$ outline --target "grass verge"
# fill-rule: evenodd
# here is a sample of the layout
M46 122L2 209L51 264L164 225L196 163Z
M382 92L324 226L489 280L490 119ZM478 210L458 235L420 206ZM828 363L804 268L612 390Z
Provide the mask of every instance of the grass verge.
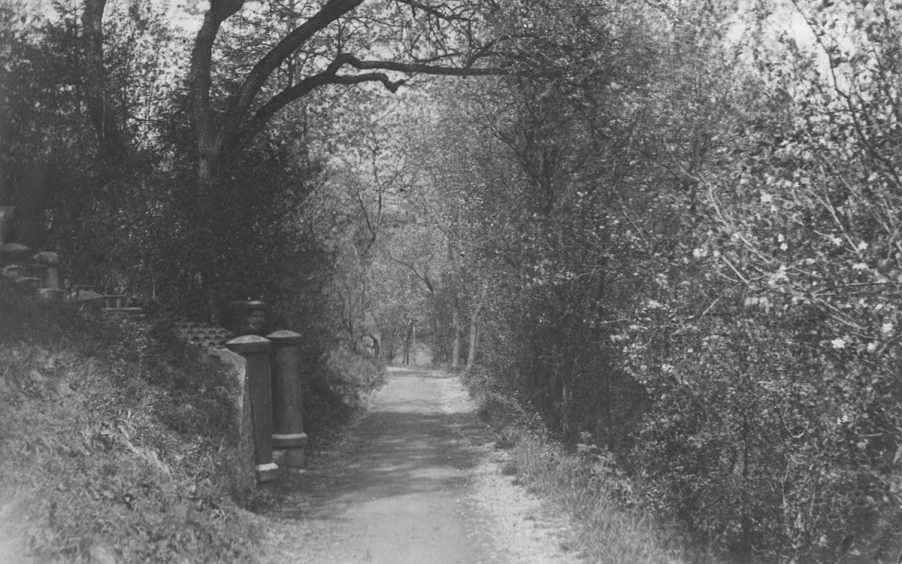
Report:
M496 389L489 389L477 378L466 378L472 396L478 401L480 416L495 427L496 448L509 450L509 457L501 472L514 477L529 490L558 504L571 518L576 533L573 546L567 547L585 556L588 562L617 564L682 563L685 555L675 543L669 543L667 530L638 509L628 506L630 483L617 472L611 460L593 447L581 444L576 452L549 438L522 407L508 395Z

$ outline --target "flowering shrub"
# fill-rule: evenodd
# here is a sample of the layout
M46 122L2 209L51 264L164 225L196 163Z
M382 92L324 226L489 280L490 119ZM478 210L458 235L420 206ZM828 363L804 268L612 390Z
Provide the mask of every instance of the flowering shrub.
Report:
M614 335L628 370L647 387L652 401L634 454L649 502L680 518L697 538L726 548L742 561L824 557L837 553L843 537L869 540L889 531L902 506L894 471L902 453L900 443L898 337L902 248L899 243L900 176L897 167L902 150L901 108L897 102L902 73L891 43L899 38L898 13L876 2L862 12L842 2L811 8L800 2L798 15L808 20L826 64L812 64L819 56L789 43L785 61L763 65L761 73L740 76L735 87L719 93L732 112L716 127L704 167L678 165L695 185L699 216L695 227L683 237L679 255L655 267L667 282L650 285L650 297L638 299L627 323ZM846 29L831 38L826 29Z

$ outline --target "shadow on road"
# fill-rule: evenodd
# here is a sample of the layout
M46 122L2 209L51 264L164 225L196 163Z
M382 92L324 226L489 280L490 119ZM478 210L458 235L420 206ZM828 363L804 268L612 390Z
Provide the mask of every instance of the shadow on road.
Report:
M350 442L336 458L312 460L310 468L303 473L291 469L275 486L274 493L279 500L273 512L284 518L325 519L339 519L354 507L377 500L424 495L437 495L462 489L470 470L479 463L479 455L469 444L479 444L489 440L485 427L473 413L447 413L442 410L441 398L434 396L434 385L428 381L448 376L441 373L394 371L389 377L389 382L374 401L370 412L359 423Z

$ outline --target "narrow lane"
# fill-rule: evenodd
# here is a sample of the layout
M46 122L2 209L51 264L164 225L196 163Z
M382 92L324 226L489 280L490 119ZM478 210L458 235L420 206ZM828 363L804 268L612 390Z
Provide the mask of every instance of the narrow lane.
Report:
M484 507L485 496L476 490L474 477L481 472L484 479L505 479L507 488L519 490L493 466L490 470L485 463L492 451L490 434L472 411L472 406L456 377L440 372L392 371L386 385L372 398L368 413L355 430L352 442L341 456L325 464L315 464L309 471L291 474L274 493L281 498L277 511L268 516L280 525L269 533L273 550L264 561L278 563L346 564L364 562L383 564L505 564L516 562L559 562L557 558L539 554L539 559L518 557L498 536L514 536L498 526L499 517ZM529 534L526 528L540 524L542 516L530 505L530 515L521 516L520 533ZM545 544L556 544L556 540L536 539ZM518 524L513 520L505 525L510 530Z

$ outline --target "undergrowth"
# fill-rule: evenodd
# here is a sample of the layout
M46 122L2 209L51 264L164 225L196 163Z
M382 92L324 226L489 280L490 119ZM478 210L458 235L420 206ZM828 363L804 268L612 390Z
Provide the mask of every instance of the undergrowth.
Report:
M304 420L305 430L310 438L309 448L315 450L325 443L329 443L337 439L356 414L364 409L366 396L385 382L385 366L371 359L355 354L342 348L338 348L329 352L317 370L304 379Z
M0 559L4 562L247 562L258 531L248 526L238 503L250 493L233 472L237 431L232 412L234 383L223 377L222 364L176 339L164 319L149 327L128 321L113 320L58 304L40 304L0 279L0 436Z
M576 529L576 542L571 548L583 554L589 562L627 564L682 563L680 548L672 542L665 528L649 519L646 513L632 504L630 483L616 468L611 459L593 445L580 444L575 452L549 437L537 422L538 418L508 393L477 372L471 372L464 377L471 393L478 403L478 414L496 429L496 448L508 450L510 455L502 470L505 475L515 476L528 489L556 502L570 515Z
M68 305L37 302L0 276L0 563L24 562L189 562L193 563L252 562L254 546L263 538L260 519L247 512L266 505L266 491L255 489L239 471L239 429L234 414L237 386L226 374L222 361L176 338L171 320L160 316L150 323L115 320ZM358 403L359 391L378 382L377 367L369 367L359 376L340 375L343 370L361 368L348 358L333 360L334 371L311 379L312 429L324 431L348 419Z

